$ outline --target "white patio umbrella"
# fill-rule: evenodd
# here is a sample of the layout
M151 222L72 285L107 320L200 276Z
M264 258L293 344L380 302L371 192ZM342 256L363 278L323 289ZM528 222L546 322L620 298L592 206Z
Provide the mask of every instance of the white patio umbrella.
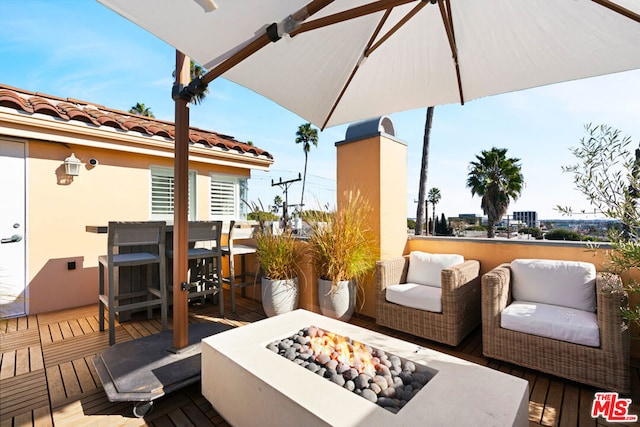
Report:
M640 68L640 0L454 0L450 1L382 0L259 0L135 0L98 0L154 34L213 72L261 94L322 128L409 109L452 103L462 103L476 98L559 82ZM285 30L292 34L272 44L264 35L271 23L275 23L282 36ZM249 57L241 50L250 42L261 38L265 46ZM222 64L234 55L240 62L227 71Z
M451 103L462 103L476 98L571 80L640 68L640 0L377 0L214 0L98 0L103 4L154 34L211 71L203 80L205 84L221 76L263 95L321 128L415 108ZM186 135L189 123L177 118L185 115L186 105L178 106L182 101L177 101L176 126ZM174 319L174 327L186 329L186 318ZM177 131L176 147L186 147L186 136L180 137ZM175 226L186 221L186 197L182 219L176 216ZM186 249L185 231L176 233L176 241L183 240ZM174 260L183 263L186 279L186 261Z

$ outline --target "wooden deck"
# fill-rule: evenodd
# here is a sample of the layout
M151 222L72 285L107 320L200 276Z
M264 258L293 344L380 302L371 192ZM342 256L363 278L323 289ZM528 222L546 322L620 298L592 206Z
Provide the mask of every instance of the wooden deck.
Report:
M199 383L183 388L155 401L154 410L143 419L133 417L131 403L109 402L91 361L93 355L108 347L108 333L99 331L96 305L8 320L0 330L0 427L25 426L81 426L85 425L222 426L228 425L201 394ZM607 425L628 426L640 424L608 423L601 418L594 420L590 414L595 389L555 377L482 357L480 327L455 349L376 326L373 319L357 316L352 319L352 323L409 341L526 379L530 386L529 418L531 426L593 426ZM218 308L210 303L203 307L190 307L190 322L220 322L234 326L241 326L265 317L260 304L244 298L237 298L237 314L226 313L225 318L218 317ZM116 325L117 343L160 332L160 319L149 320L137 313L131 321ZM635 360L632 364L632 396L631 414L640 414L640 364Z

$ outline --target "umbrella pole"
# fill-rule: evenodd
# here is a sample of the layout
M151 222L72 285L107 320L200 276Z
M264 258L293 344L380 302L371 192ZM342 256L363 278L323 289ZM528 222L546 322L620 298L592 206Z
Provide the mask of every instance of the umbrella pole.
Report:
M173 239L174 256L173 261L173 346L176 351L188 346L188 291L182 285L188 281L188 261L187 257L188 247L188 154L189 132L189 100L174 95L175 103L175 147L174 170L174 216ZM179 87L188 85L190 80L190 59L181 52L176 51L176 83Z

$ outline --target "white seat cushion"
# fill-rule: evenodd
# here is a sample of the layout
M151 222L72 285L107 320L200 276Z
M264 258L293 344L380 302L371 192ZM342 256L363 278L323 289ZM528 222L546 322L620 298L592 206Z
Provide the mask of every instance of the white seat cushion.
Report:
M565 307L533 302L515 301L501 312L501 327L507 329L579 344L596 347L600 345L597 315L592 312Z
M596 270L594 264L582 262L534 259L517 259L511 262L512 282L512 295L515 300L536 302L556 305L594 312L596 308L596 297L595 288Z
M390 302L408 307L434 312L442 312L441 288L432 286L428 286L412 283L405 283L407 284L392 285L386 288L386 300Z
M434 254L418 251L411 251L409 258L409 264L406 283L412 283L437 287L441 287L441 270L464 262L464 256L455 254Z

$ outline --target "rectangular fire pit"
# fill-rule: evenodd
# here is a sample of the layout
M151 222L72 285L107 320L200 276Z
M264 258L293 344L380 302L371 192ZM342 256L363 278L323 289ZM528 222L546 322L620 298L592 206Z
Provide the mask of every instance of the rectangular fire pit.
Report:
M409 426L418 425L497 426L528 426L528 381L378 333L303 310L297 310L290 313L266 319L206 338L202 343L202 393L214 407L230 424L238 426L275 426L290 425L321 426ZM265 348L270 342L287 337L310 325L329 330L427 367L438 372L396 415Z

